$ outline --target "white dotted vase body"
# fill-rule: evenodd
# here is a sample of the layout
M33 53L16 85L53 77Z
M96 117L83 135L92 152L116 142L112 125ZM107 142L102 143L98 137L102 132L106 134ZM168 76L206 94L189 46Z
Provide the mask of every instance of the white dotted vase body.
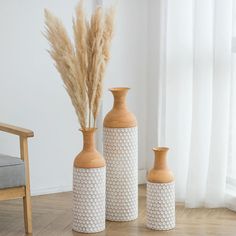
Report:
M75 168L74 166L73 173L73 225L72 227L74 231L85 233L94 233L102 231L105 229L105 187L106 167L96 168Z
M147 184L147 227L151 229L158 230L169 230L174 228L175 226L175 187L174 182L168 183L152 183L148 181Z
M106 163L107 172L106 177L106 219L113 221L128 221L136 219L138 216L138 150L137 152L138 144L138 127L126 128L104 128L104 148L103 150Z

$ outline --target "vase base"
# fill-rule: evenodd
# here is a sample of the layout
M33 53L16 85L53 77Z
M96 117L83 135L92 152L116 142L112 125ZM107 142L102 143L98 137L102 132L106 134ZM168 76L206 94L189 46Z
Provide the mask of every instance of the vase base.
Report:
M73 222L72 229L77 232L84 233L95 233L103 231L105 228L105 181L106 169L105 167L99 168L74 168L73 175Z
M173 229L175 226L175 194L174 181L169 183L153 183L148 181L147 184L147 225L146 223L147 228L154 230L157 230L164 231Z
M90 234L94 234L99 233L105 230L105 226L104 228L98 231L97 230L95 231L84 230L84 231L72 228L72 232L73 231L77 233Z
M138 214L137 216L130 218L125 218L119 217L121 218L117 217L106 217L106 220L114 222L127 222L136 220L138 218Z
M132 221L138 218L138 213L138 160L137 151L138 129L137 127L127 128L104 128L104 155L107 165L106 192L106 219L110 221L115 221L119 222Z
M175 228L175 225L169 228L157 228L147 224L146 227L149 229L157 231L169 231Z

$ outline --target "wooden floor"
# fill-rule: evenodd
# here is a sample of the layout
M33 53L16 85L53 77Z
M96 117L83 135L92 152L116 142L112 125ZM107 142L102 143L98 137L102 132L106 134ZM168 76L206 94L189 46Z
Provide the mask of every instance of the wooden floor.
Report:
M139 218L135 221L123 223L107 222L105 231L94 235L99 236L146 236L152 235L185 236L194 235L199 236L212 235L216 236L220 235L225 236L236 236L236 213L226 209L186 209L181 204L177 204L176 209L176 227L174 230L163 232L154 231L150 230L145 227L145 185L139 187ZM71 210L72 192L65 193L53 194L34 197L32 198L33 210L33 235L36 236L70 236L89 235L87 234L80 234L72 231L71 226L72 217ZM4 201L0 202L0 236L20 236L24 235L22 205L20 200L12 200L10 201Z

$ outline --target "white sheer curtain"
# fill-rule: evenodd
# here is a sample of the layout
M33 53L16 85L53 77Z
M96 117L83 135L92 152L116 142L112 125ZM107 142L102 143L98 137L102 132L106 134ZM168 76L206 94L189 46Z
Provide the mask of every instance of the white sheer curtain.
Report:
M226 189L227 187L226 202L226 206L236 211L236 3L234 0L233 2L233 22L232 33L233 37L232 40L232 72L231 85L230 106L230 112L229 145L229 158L228 163L227 182Z
M149 80L150 89L158 78L157 92L150 95L151 100L158 101L156 138L158 145L170 146L169 164L176 177L176 197L178 201L185 201L186 207L218 207L227 206L236 210L236 75L234 69L235 59L232 53L232 38L234 34L233 25L233 10L236 14L232 0L160 0L158 4L159 11L155 14L160 16L158 23L151 25L150 36L152 38L152 28L157 26L159 37L157 55L151 55L151 60ZM155 1L150 1L150 13L153 21L153 12L152 5ZM157 66L156 74L153 72ZM150 47L154 46L153 41Z

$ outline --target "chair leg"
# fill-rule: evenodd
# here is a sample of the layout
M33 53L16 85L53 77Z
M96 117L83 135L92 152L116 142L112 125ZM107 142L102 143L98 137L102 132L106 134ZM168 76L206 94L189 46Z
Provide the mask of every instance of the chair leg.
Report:
M26 196L24 197L23 198L24 217L25 228L25 232L29 234L32 233L32 214L31 201L31 197L29 191L26 190Z
M21 159L24 160L25 164L25 177L26 181L25 192L25 197L23 197L24 216L25 228L26 233L32 233L32 212L31 203L30 184L29 163L28 158L28 145L27 138L23 137L20 137L20 145Z

